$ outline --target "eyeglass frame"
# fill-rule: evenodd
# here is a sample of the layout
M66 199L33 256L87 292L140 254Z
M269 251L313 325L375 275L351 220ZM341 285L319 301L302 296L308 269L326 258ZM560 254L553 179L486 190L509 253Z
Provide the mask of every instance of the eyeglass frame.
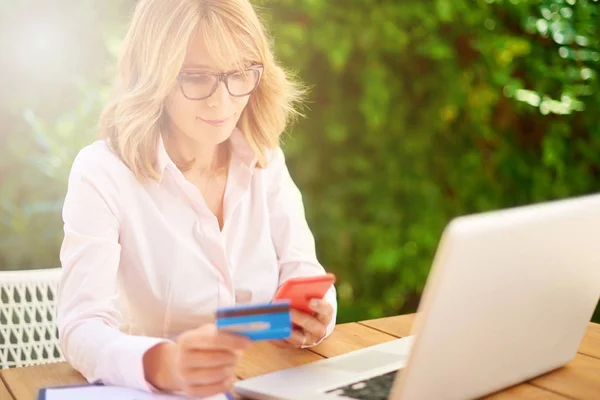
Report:
M249 95L255 91L259 84L264 70L264 64L254 64L240 71L233 71L218 73L207 73L209 72L195 73L179 72L177 79L181 92L186 99L196 101L204 100L211 97L216 91L220 83L223 82L230 96L235 97L244 97ZM182 83L182 75L198 75L200 74L211 75L217 78L216 82L208 95L200 98L191 98L186 95ZM250 92L242 95L236 95L232 94L229 88L228 80L230 76L248 70L256 70L259 74L258 78L254 87Z

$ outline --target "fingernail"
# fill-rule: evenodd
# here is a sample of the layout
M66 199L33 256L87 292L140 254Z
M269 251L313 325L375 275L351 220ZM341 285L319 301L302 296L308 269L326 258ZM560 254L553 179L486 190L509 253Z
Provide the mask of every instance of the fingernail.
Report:
M314 309L318 307L319 303L320 302L316 299L312 299L311 301L310 299L309 306Z

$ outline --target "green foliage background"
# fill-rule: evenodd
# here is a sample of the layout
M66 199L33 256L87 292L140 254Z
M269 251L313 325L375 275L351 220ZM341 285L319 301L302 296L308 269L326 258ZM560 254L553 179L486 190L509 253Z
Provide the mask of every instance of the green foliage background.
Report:
M284 141L292 174L303 191L308 218L315 234L321 262L339 276L340 322L415 311L441 231L450 218L459 215L597 192L600 187L600 97L598 74L600 67L599 2L590 0L352 0L255 0L274 37L275 52L282 62L312 88L305 119L300 120ZM2 81L0 151L0 269L21 269L57 266L62 229L60 214L70 163L79 149L94 139L94 127L113 73L115 56L131 9L131 2L88 0L62 7L32 9L32 2L0 0L4 46L17 40L15 28L24 18L55 21L86 46L64 51L67 65L45 60L26 63L23 55L0 65ZM593 318L600 322L600 307Z

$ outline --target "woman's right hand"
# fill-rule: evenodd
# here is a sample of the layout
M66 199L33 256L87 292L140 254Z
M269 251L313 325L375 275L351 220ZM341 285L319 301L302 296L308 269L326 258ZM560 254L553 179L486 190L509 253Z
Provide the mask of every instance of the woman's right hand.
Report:
M147 381L158 389L176 392L180 392L193 397L206 397L230 391L236 379L235 366L252 342L246 337L218 330L214 323L210 323L193 330L187 331L180 335L175 343L162 343L148 350L144 356L144 370Z

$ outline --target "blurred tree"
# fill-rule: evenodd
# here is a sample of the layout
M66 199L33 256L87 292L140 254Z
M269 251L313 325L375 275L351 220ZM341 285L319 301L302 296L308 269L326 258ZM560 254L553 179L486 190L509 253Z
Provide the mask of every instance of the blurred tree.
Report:
M477 0L357 1L350 6L341 1L263 1L274 34L277 54L313 87L309 113L286 143L293 174L304 191L310 220L317 238L322 262L340 275L341 320L345 321L415 310L441 231L452 216L595 192L600 186L600 128L595 114L600 99L597 75L600 58L600 45L597 33L598 3L578 0L512 1Z

